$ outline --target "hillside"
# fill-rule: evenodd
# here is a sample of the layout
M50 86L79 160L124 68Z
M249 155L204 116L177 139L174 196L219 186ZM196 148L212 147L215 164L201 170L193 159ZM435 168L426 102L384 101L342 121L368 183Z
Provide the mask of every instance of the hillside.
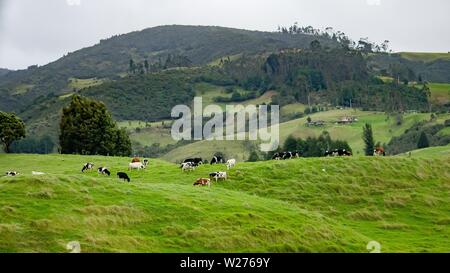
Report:
M442 83L450 83L450 59L450 53L431 53L409 52L400 52L402 53L386 54L373 54L369 59L369 64L373 69L378 71L382 74L390 73L393 66L400 66L403 68L410 69L414 75L409 76L409 81L417 81L420 75L423 81Z
M387 115L381 112L363 111L356 109L346 109L336 110L337 109L308 115L313 120L322 120L326 122L325 126L313 127L306 126L308 116L284 122L280 124L280 143L283 144L287 137L291 135L298 138L317 137L324 131L328 131L333 139L346 140L353 150L354 154L362 154L364 145L362 138L362 128L365 123L370 123L373 128L375 141L382 143L388 143L392 137L400 136L417 122L429 120L430 115L425 113L411 113L403 115L403 120L401 125L397 125L396 116L392 115ZM247 160L251 150L251 146L256 146L257 142L241 141L200 141L177 148L171 151L162 157L166 160L173 162L178 162L189 156L199 156L210 159L217 151L223 152L228 157L234 157L241 161ZM343 117L352 116L356 117L358 121L349 125L342 125L336 124L336 121ZM441 124L446 118L450 118L448 114L439 115ZM297 109L302 109L302 106L296 106Z
M114 172L125 169L129 158L68 156L0 155L1 171L15 169L23 174L17 177L0 177L0 252L66 252L66 244L71 241L79 241L83 252L367 252L366 245L371 239L380 242L383 252L448 252L450 243L449 214L450 158L448 153L438 156L430 154L425 157L356 158L326 158L302 159L278 162L239 163L229 174L230 180L214 184L209 188L198 188L191 186L194 180L212 171L225 170L224 166L202 166L192 173L181 173L178 166L157 160L151 161L149 170L131 173L132 184L121 182L115 178L101 177L94 172L81 175L80 169L83 162L89 161L109 167ZM47 172L48 176L31 176L31 171Z
M335 44L331 41L309 35L289 35L272 32L263 32L208 26L187 26L173 25L150 28L102 40L96 45L73 52L50 64L40 67L32 67L28 69L14 72L5 77L0 77L0 96L9 98L0 102L0 110L17 112L25 108L37 98L53 94L59 95L65 92L72 78L83 79L100 78L117 79L128 71L130 58L137 63L141 63L146 59L151 63L166 58L170 53L185 56L195 65L207 64L221 57L239 54L278 50L284 48L307 48L313 39L320 39L323 44ZM24 84L30 87L25 92L18 94L15 91L17 87Z
M10 72L12 71L7 69L1 68L0 69L0 77L1 77L9 73Z

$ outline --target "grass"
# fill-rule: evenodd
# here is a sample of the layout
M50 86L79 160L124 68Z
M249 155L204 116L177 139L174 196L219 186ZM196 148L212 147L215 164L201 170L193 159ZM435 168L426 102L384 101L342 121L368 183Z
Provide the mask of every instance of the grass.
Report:
M450 60L450 53L437 53L417 52L401 52L400 55L404 58L409 60L416 61L431 62L439 59Z
M12 95L22 95L30 91L34 86L35 85L25 84L20 84L14 88L14 91Z
M429 86L431 93L431 98L432 102L439 104L443 104L450 103L450 84L448 83L431 83L427 86Z
M74 89L79 90L90 87L99 85L105 82L103 81L105 80L95 78L83 79L74 78L70 78L69 81L69 83L67 87L69 90L73 90Z
M281 144L290 135L300 138L315 137L319 136L324 130L328 131L333 139L339 139L348 141L355 154L362 154L364 144L362 138L362 127L366 122L372 124L375 141L383 143L388 143L393 136L399 136L416 122L429 119L431 115L424 113L416 113L404 114L402 125L396 125L396 118L380 112L374 112L349 109L343 109L316 113L309 115L313 120L323 120L327 122L325 126L321 127L310 127L306 126L307 116L286 122L280 124L280 138ZM249 145L258 145L258 142L234 141L200 141L177 148L167 154L163 158L169 161L176 162L190 156L200 156L206 158L212 157L215 152L219 151L223 152L229 157L233 157L239 160L246 160L249 155L246 148ZM356 116L358 121L350 125L339 125L334 123L339 119L346 116ZM449 114L439 116L437 123L449 118Z
M450 157L448 153L444 157L430 154L426 157L346 158L321 158L249 163L240 163L229 173L230 179L225 182L214 183L211 188L199 188L191 186L195 179L207 175L210 171L226 170L225 166L202 166L191 173L182 173L177 165L158 160L151 160L149 169L130 173L132 184L121 182L113 177L101 177L94 172L82 174L80 170L82 163L89 161L99 166L107 166L114 172L126 170L129 158L49 155L0 155L1 171L15 169L23 174L17 177L0 177L0 252L67 252L65 245L71 241L80 241L82 252L367 252L366 245L370 240L381 242L383 252L448 252L450 243L449 215ZM31 171L47 172L47 176L31 176Z

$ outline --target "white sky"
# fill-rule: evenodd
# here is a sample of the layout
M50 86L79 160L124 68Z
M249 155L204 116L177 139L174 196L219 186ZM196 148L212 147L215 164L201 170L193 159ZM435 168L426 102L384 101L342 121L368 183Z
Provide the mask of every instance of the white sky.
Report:
M330 26L345 33L354 40L367 36L372 41L381 42L386 39L391 40L391 48L396 51L450 52L450 0L265 0L0 0L0 67L19 69L35 64L42 65L60 58L64 54L96 43L101 39L117 34L121 34L154 26L172 24L197 25L214 25L247 29L273 31L279 25L288 26L296 22L303 26L310 25L320 29Z

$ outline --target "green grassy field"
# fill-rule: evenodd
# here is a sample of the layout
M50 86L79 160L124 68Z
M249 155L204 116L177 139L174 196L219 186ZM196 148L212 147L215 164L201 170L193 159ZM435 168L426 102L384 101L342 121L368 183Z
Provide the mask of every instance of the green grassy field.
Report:
M402 52L400 53L401 57L408 59L408 60L417 61L429 62L434 61L440 59L449 60L450 58L450 53L436 53L418 52Z
M113 172L126 170L129 158L46 155L0 155L1 172L14 169L22 173L16 177L0 177L0 252L66 252L66 244L71 241L80 241L82 252L367 252L366 244L373 239L381 243L381 252L450 252L450 206L449 202L450 180L450 155L447 149L445 154L428 153L421 156L374 158L357 157L351 158L321 158L249 163L240 163L229 172L229 180L201 188L191 186L196 178L205 176L212 171L226 170L225 166L201 166L191 173L182 173L177 165L158 160L151 160L148 170L131 172L132 183L121 182L114 177L101 177L94 172L82 174L79 169L86 160L110 168ZM32 171L46 172L47 176L31 176Z
M310 127L306 126L307 120L307 116L286 122L280 124L280 140L281 145L289 135L300 138L315 137L319 136L324 131L328 131L333 139L339 139L348 141L355 154L362 154L364 144L362 138L362 128L365 123L370 123L373 127L375 142L388 143L393 136L399 136L416 122L424 120L429 120L430 115L425 113L416 113L404 114L402 125L397 125L395 116L389 116L380 112L363 111L351 109L344 109L342 110L332 110L308 115L314 120L322 120L326 122L326 126L316 127ZM248 150L244 147L250 143L243 141L200 141L177 148L167 154L163 157L165 160L175 162L180 161L189 156L198 156L209 159L218 151L224 152L229 158L233 157L239 160L246 160L249 155ZM358 118L358 121L350 125L341 125L334 123L339 119L346 116L354 116ZM446 119L450 119L450 114L440 115L436 122L442 122ZM257 146L258 142L249 142Z
M431 93L431 98L432 102L440 104L445 104L450 102L450 84L446 83L430 83L429 86Z

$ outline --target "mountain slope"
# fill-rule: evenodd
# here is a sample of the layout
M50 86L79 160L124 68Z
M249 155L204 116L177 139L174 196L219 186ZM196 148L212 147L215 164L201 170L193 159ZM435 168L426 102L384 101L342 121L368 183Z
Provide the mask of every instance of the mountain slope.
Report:
M449 218L450 160L448 156L373 158L366 157L344 158L322 158L250 163L240 163L229 172L230 180L214 184L210 187L199 188L191 186L197 177L207 176L208 172L227 169L222 165L204 165L189 173L182 173L176 165L154 159L147 170L131 173L131 184L120 182L117 178L100 176L94 172L80 174L80 164L87 161L110 168L113 173L126 169L128 158L45 155L0 155L0 165L7 169L15 169L22 174L17 177L0 177L0 252L66 252L66 244L71 241L80 241L82 252L367 252L366 244L374 239L381 244L383 252L449 252ZM32 176L30 171L42 171L49 174L45 176ZM22 162L20 167L14 162Z
M1 68L0 69L0 77L1 77L9 73L9 72L13 72L12 71L7 69Z
M187 57L196 65L206 64L221 57L238 54L273 50L292 47L299 48L307 48L312 40L319 39L325 45L335 44L331 41L308 35L295 35L267 32L251 31L219 27L201 26L182 26L175 25L150 28L140 31L113 37L102 41L96 45L73 52L54 62L41 67L36 67L11 73L6 77L0 77L0 95L9 97L7 101L0 101L0 110L13 111L18 111L24 108L40 96L46 96L51 93L61 94L67 86L70 78L107 78L114 79L128 70L129 62L131 58L136 62L142 62L146 58L151 63L170 54L179 54ZM31 87L27 92L19 93L15 92L17 86L26 84Z

